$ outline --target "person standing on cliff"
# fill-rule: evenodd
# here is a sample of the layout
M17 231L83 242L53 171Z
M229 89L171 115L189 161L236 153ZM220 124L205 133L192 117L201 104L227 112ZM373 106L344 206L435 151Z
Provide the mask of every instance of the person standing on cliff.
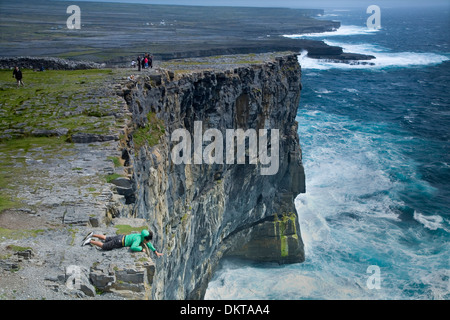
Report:
M145 58L145 54L143 54L141 62L141 65L142 69L145 69L145 60L144 62Z
M144 58L144 68L147 69L148 67L148 58L146 55Z
M17 87L19 87L20 83L23 87L24 85L24 84L22 80L22 78L23 76L21 71L18 66L16 66L13 72L13 79L14 77L17 81Z
M138 71L141 71L141 65L142 61L141 63L141 57L139 56L138 55L137 62Z
M154 247L150 241L151 241L153 237L153 232L146 230L142 230L140 234L119 235L115 236L108 236L90 233L83 239L82 247L89 244L94 245L104 250L111 250L117 248L130 247L131 251L136 252L141 252L147 250L144 248L147 248L154 252L158 257L162 256L163 254L158 252ZM97 241L92 239L94 237L104 241Z

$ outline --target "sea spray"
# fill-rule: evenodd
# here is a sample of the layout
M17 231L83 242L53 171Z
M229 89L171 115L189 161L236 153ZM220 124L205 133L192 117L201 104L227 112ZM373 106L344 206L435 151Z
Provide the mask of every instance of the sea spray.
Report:
M321 34L313 39L324 39L329 45L338 45L351 52L375 55L374 65L356 65L333 63L309 58L306 51L299 53L299 60L302 66L302 94L297 118L306 176L306 194L299 195L295 200L306 256L305 263L280 267L272 265L250 264L234 260L225 260L208 288L206 299L450 299L448 247L450 236L450 165L449 140L448 129L450 125L448 85L450 77L449 45L443 36L447 33L448 15L440 9L426 9L396 10L383 8L383 29L371 32L364 30L365 17L359 10L332 11L333 18L341 20L344 34L338 35ZM359 26L350 30L346 26Z

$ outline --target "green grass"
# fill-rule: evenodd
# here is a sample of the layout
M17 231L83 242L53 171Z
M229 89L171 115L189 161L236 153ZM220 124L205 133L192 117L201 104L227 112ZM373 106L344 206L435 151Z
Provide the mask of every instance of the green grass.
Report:
M118 124L112 114L122 108L122 99L107 91L109 83L115 83L114 78L119 77L120 73L107 69L93 69L91 70L49 70L42 72L35 72L31 70L23 70L25 87L17 88L11 70L0 70L0 211L19 206L21 202L19 190L24 185L34 189L40 188L48 172L37 172L34 167L27 164L27 158L38 159L45 162L53 158L60 158L71 154L72 144L67 142L72 134L79 132L102 134L109 134ZM33 130L40 129L52 130L63 128L68 130L68 134L58 137L38 137L33 134Z
M0 214L3 210L10 209L16 207L18 205L16 201L11 200L11 198L6 195L2 193L0 196Z
M143 230L145 229L148 230L148 226L133 227L129 225L116 225L114 226L117 230L116 234L129 234L134 232L138 232L139 233Z
M121 177L121 175L116 173L108 175L107 175L105 179L106 179L106 182L110 183L111 181L120 177Z
M94 92L102 90L106 77L112 74L112 70L106 69L94 69L90 70L49 70L42 72L35 72L31 70L22 70L23 74L24 87L17 88L15 81L12 77L12 70L0 70L0 140L4 140L10 137L18 137L29 136L33 130L38 129L54 130L60 128L67 128L71 133L79 131L97 133L108 132L112 119L98 119L108 115L118 107L117 101L112 97L105 97Z
M145 127L137 128L132 134L135 147L136 150L139 150L142 146L147 145L151 147L156 145L159 143L160 139L165 132L164 124L163 120L157 118L155 113L150 112L147 116L148 122Z
M110 69L67 70L47 70L43 72L36 72L26 69L21 72L23 72L23 79L25 86L18 89L15 81L12 77L12 70L0 70L0 79L2 95L0 98L0 103L11 102L17 102L36 97L36 95L44 95L61 94L66 95L77 92L84 89L88 89L91 84L97 80L105 78L103 76L112 72Z
M121 163L119 158L118 157L114 157L110 156L108 157L107 158L107 159L112 161L114 165L114 167L121 167L122 165L122 163Z
M14 245L8 245L7 248L8 249L12 250L16 252L21 252L32 249L31 247L25 247Z
M28 237L35 237L40 233L44 232L45 231L41 229L31 230L14 230L3 228L0 227L0 239L10 239L17 240Z

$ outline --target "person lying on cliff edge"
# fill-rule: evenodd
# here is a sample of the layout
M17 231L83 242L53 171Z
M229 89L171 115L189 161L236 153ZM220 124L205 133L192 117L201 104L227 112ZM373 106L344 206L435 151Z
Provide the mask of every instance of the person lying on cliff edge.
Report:
M146 230L142 230L140 234L136 233L136 234L123 235L109 236L94 234L91 231L83 240L82 246L89 245L94 245L104 250L111 250L116 248L129 247L134 252L138 252L145 251L147 248L154 252L158 257L162 256L163 254L158 252L154 247L150 241L151 241L153 237L153 232ZM104 241L97 241L92 239L93 237Z

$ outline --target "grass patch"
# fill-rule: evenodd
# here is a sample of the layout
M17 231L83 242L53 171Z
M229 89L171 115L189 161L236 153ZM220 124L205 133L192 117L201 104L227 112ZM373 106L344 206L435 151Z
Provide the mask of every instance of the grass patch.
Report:
M12 199L8 196L2 193L0 195L0 213L4 210L14 208L18 206L18 203L16 201L10 200Z
M113 96L106 96L101 93L105 85L105 79L110 75L114 75L111 69L69 70L49 70L42 72L35 72L24 68L23 75L24 87L17 88L11 70L0 70L0 140L26 136L30 136L35 129L53 130L61 128L65 128L73 132L81 131L98 133L103 132L109 132L110 123L102 122L100 118L111 114L119 106Z
M116 157L111 156L107 157L107 159L112 161L114 165L114 167L122 167L122 164L119 158L117 157Z
M135 147L136 150L139 150L142 146L147 145L151 147L155 146L159 143L160 139L165 133L164 122L163 120L157 118L156 113L150 112L147 116L148 122L145 126L137 129L132 134Z
M29 247L25 247L14 245L8 245L6 248L13 251L18 252L23 252L27 250L31 250L33 248Z
M39 234L44 232L45 230L40 229L32 230L14 230L3 228L0 227L0 239L8 239L17 240L29 237L35 237Z
M119 174L116 173L108 175L106 177L106 182L109 183L115 179L120 178L118 177L123 177Z
M0 70L0 212L6 209L17 207L21 202L19 190L22 186L27 186L32 191L47 186L51 187L51 182L44 180L49 172L38 169L32 163L36 161L45 163L55 158L59 158L71 155L72 149L72 144L67 142L67 138L77 132L82 132L100 134L109 134L117 124L113 114L122 108L121 99L108 91L108 84L116 82L113 78L119 76L118 72L108 69L70 70L49 70L42 72L36 72L27 69L23 69L25 87L17 88L15 81L12 77L12 70ZM52 130L66 128L67 136L38 137L33 131L38 130ZM82 171L82 168L73 168L74 171Z
M134 232L142 233L140 232L145 229L147 230L148 228L147 226L133 227L129 225L116 225L114 226L117 230L116 234L130 234Z

